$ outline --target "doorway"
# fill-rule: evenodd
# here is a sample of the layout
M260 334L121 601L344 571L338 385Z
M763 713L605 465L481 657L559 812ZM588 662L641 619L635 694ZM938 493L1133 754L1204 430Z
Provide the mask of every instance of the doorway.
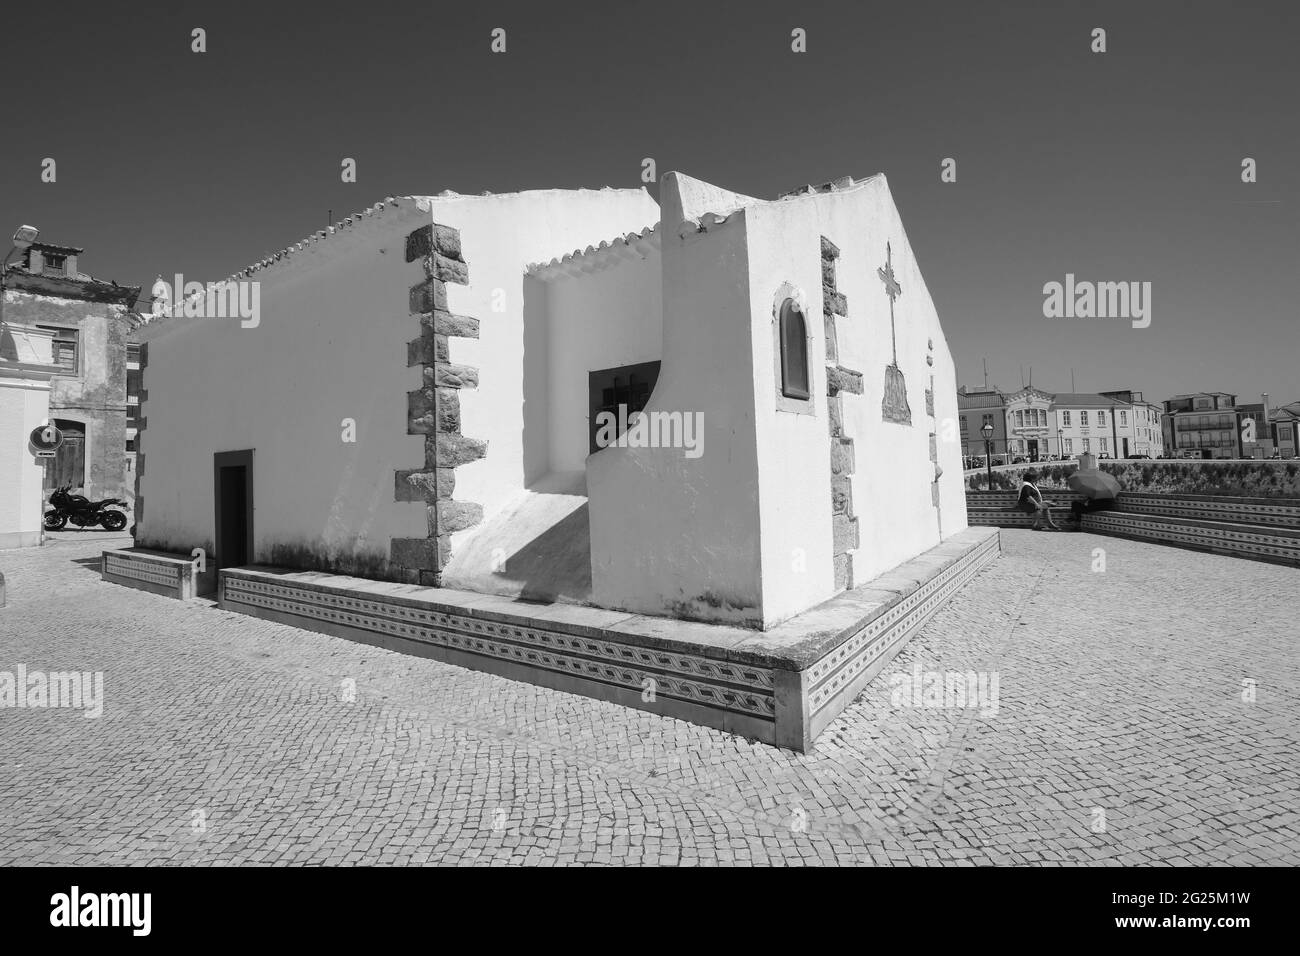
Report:
M214 536L215 556L209 556L209 563L217 569L247 565L252 558L253 530L253 450L214 453L214 499L215 507Z
M59 419L53 419L52 424L63 434L63 441L52 459L45 459L44 490L47 494L53 489L68 486L73 494L85 492L85 463L86 425L79 421Z

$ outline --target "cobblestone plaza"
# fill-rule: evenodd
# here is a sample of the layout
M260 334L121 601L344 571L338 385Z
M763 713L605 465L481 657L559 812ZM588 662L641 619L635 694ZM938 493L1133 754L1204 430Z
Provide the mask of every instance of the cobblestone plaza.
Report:
M943 608L804 756L679 721L219 610L205 600L184 603L100 581L99 554L129 542L95 533L65 534L43 548L0 553L9 603L0 613L0 672L103 671L104 713L92 721L73 709L0 708L0 864L573 864L848 863L886 865L1095 864L1300 864L1299 732L1296 628L1278 595L1295 591L1295 569L1111 538L1006 530L1001 555ZM917 671L996 674L995 708L894 706L890 676Z

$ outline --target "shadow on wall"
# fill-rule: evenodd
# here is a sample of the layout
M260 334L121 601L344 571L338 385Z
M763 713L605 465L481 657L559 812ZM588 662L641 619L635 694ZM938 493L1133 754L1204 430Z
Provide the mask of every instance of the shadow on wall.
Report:
M467 542L453 550L452 560L444 572L443 586L536 601L557 601L586 604L592 601L589 518L586 498L567 486L564 491L525 491L484 524ZM563 486L550 478L540 487L551 488Z
M517 594L523 600L589 603L591 599L591 571L590 567L588 506L584 504L537 537L506 557L503 569L497 573L500 578L518 583ZM584 545L576 548L575 542Z

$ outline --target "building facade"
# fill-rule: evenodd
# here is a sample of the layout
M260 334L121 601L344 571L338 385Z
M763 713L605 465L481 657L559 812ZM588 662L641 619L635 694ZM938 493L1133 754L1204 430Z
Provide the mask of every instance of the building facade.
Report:
M1243 457L1236 396L1228 393L1206 392L1174 396L1164 402L1163 426L1165 447L1170 456L1181 458L1230 459Z
M984 424L991 424L994 429L991 439L991 448L994 455L1003 455L1007 452L1006 409L1006 398L996 387L971 390L963 386L958 389L959 430L963 458L983 457L986 451L986 444L981 430Z
M1123 411L1127 421L1131 410L1128 404L1096 393L1059 393L1054 395L1051 408L1052 424L1061 457L1069 459L1083 453L1090 453L1100 459L1123 457L1125 447L1119 428L1119 412Z
M1115 410L1116 422L1116 437L1119 453L1116 457L1123 458L1138 456L1157 458L1164 457L1163 429L1161 425L1162 409L1156 404L1145 401L1142 391L1118 390L1098 393L1104 398L1110 398L1122 404Z
M914 558L966 527L960 448L941 438L939 424L958 417L955 371L935 310L883 176L840 180L765 202L674 173L660 179L660 206L643 190L544 190L501 195L406 197L386 201L226 281L260 283L259 321L164 319L141 352L143 386L137 456L137 545L186 554L203 546L216 568L255 562L765 629ZM602 412L641 409L592 443Z
M1289 459L1300 458L1300 401L1276 408L1271 414L1271 422L1276 451L1280 457Z
M1053 441L1053 430L1051 424L1051 411L1053 395L1029 385L1006 397L1006 416L1007 452L1013 458L1024 458L1030 461L1040 461L1059 454L1059 444Z
M92 499L120 496L129 489L127 471L127 405L126 394L128 337L139 322L132 310L141 289L98 280L78 270L80 248L34 242L5 274L5 320L50 333L53 362L60 370L51 380L48 415L65 438L54 459L47 460L43 482L45 491L65 485Z

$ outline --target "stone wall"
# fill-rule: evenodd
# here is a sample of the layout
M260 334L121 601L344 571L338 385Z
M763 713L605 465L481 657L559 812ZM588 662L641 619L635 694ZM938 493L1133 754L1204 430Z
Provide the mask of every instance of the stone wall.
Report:
M400 502L425 501L427 510L427 536L392 539L390 561L415 583L440 586L442 572L451 558L451 534L476 526L484 517L481 504L455 500L455 468L486 456L487 442L461 435L460 391L478 386L478 369L449 361L449 337L478 338L479 320L451 313L447 307L446 282L468 284L469 274L462 256L460 231L434 223L413 231L406 237L406 262L421 262L426 278L410 289L410 313L419 317L420 335L408 343L407 367L422 367L423 387L408 393L407 434L425 436L424 465L395 472L395 499Z

